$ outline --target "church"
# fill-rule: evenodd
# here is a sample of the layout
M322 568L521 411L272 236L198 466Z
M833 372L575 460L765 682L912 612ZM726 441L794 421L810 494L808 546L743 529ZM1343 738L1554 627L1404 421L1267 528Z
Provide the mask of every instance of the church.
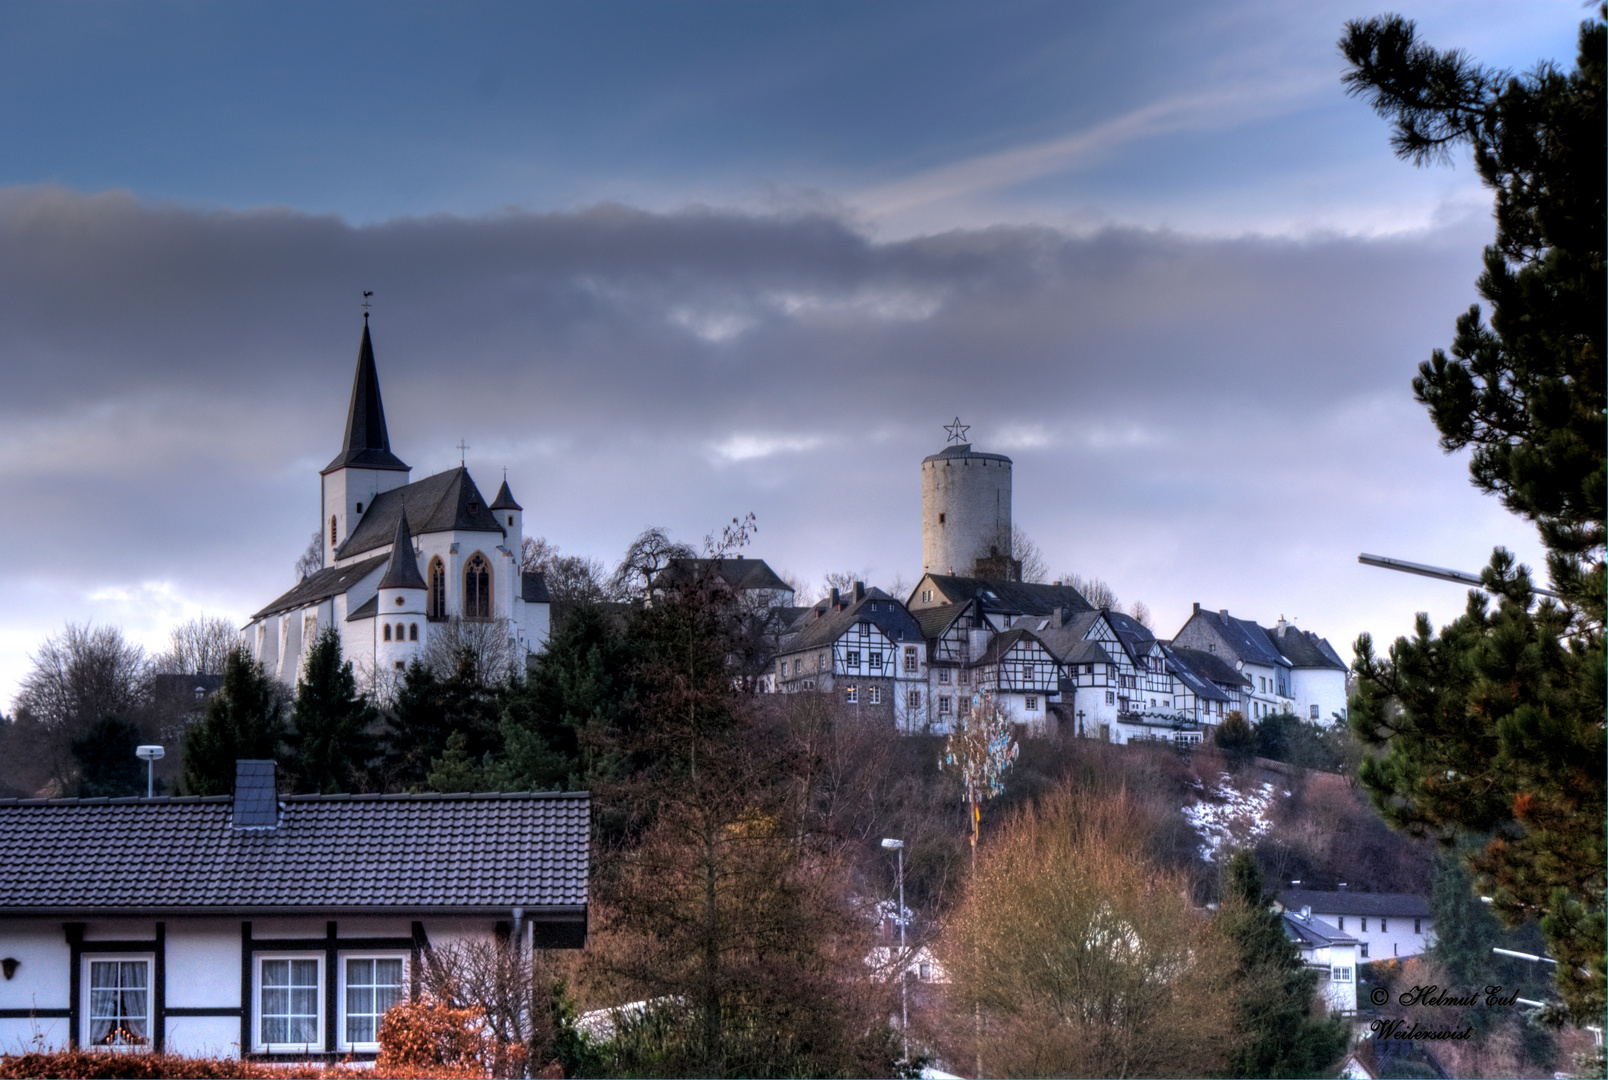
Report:
M312 642L328 627L339 632L344 657L376 685L395 676L427 649L433 635L462 630L459 620L475 623L474 630L505 634L515 661L542 650L549 632L549 598L540 574L521 573L522 510L505 479L489 503L463 465L419 480L410 480L411 469L391 451L366 313L344 437L338 454L321 472L320 528L324 566L257 612L242 632L243 644L265 670L287 685L295 685Z

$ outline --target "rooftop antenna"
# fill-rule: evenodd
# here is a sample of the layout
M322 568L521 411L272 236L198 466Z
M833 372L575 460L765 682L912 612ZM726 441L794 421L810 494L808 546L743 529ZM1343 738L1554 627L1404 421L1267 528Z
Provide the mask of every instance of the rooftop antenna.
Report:
M957 415L953 423L943 427L949 434L946 442L964 443L970 425L962 425Z
M364 299L361 305L364 311L365 324L367 324L370 309L371 305L369 300L374 294L372 290L365 290L362 294Z
M460 443L456 445L460 452L460 465L463 466L466 462L466 451L471 447L460 437Z

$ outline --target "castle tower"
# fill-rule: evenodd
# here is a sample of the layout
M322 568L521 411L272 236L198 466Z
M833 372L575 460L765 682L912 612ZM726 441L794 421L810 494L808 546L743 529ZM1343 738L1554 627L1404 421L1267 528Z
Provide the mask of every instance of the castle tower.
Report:
M321 473L322 489L320 526L325 550L324 566L336 566L336 552L364 514L374 495L407 484L409 468L391 452L366 314L342 450Z
M922 461L922 509L923 573L970 576L978 573L978 559L988 559L991 547L998 549L1011 530L1012 460L1006 456L973 450L969 443L956 443ZM996 551L996 562L1001 555L1009 566L1008 540L1004 541L1004 550ZM979 576L1011 576L994 571Z

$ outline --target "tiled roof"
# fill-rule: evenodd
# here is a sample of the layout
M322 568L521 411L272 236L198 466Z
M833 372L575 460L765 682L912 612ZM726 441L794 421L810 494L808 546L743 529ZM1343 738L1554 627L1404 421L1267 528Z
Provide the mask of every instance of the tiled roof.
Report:
M1283 916L1284 925L1287 937L1299 945L1311 948L1341 945L1355 945L1358 940L1315 917L1303 918L1287 910Z
M398 588L425 590L426 584L419 570L413 548L405 510L399 517L386 572L378 585L379 589Z
M653 588L672 588L691 575L701 574L713 570L728 585L736 589L759 590L792 591L791 587L772 570L764 560L737 557L718 559L674 559L653 579Z
M1038 637L1028 629L1016 628L995 635L989 642L982 655L971 662L971 666L989 665L998 663L1018 644L1024 642L1039 642Z
M494 510L509 510L522 511L522 508L513 497L505 476L490 508Z
M387 553L343 567L331 567L318 571L253 615L253 620L306 606L346 592L369 574L385 565L390 560Z
M1327 641L1315 633L1286 624L1282 627L1264 628L1265 632L1273 646L1278 649L1295 668L1327 668L1347 671L1348 667Z
M917 610L911 612L921 629L922 634L929 640L938 638L947 630L957 617L967 609L972 601L961 601Z
M1273 645L1265 630L1253 621L1240 619L1230 616L1225 612L1214 612L1203 608L1196 611L1191 617L1203 619L1216 630L1219 637L1239 660L1271 667L1289 666L1288 662Z
M1225 686L1243 687L1249 684L1249 679L1236 671L1221 658L1205 651L1164 647L1164 653L1170 669L1198 696L1213 700L1231 700L1230 695L1221 688Z
M413 535L457 530L507 535L465 469L458 467L375 495L366 512L337 551L337 558L346 558L392 543L400 517L405 509Z
M794 633L785 646L785 651L794 652L827 645L835 641L859 622L868 622L878 627L891 641L913 643L923 641L920 627L903 605L878 588L873 587L866 590L864 597L857 601L847 598L841 610L831 610L826 601L819 604L792 626Z
M1314 913L1341 915L1374 916L1430 917L1432 913L1428 901L1422 896L1414 894L1303 890L1288 889L1278 892L1277 899L1288 911L1298 911L1309 906Z
M538 572L522 572L521 577L521 597L525 603L550 603L551 599L545 580L544 575Z
M1177 679L1196 697L1207 700L1230 701L1230 696L1208 677L1195 669L1188 659L1179 657L1180 651L1163 647L1168 668Z
M980 597L986 610L1017 615L1050 615L1058 606L1066 613L1093 611L1092 605L1072 587L1063 585L989 580L951 575L929 574L925 575L949 602L958 602Z
M231 797L0 801L0 914L135 911L241 912L424 909L440 910L573 908L587 904L590 799L586 793L544 794L372 796L294 796L281 798L280 825L272 829L235 829Z

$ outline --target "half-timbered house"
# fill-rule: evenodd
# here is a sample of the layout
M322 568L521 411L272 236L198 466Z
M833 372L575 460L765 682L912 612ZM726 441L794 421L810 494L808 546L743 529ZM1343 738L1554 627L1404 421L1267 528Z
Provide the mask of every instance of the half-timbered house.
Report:
M981 656L972 661L972 685L977 694L990 694L1011 722L1025 725L1029 735L1042 735L1051 731L1050 704L1060 687L1062 664L1029 629L1017 628L993 636Z
M833 588L829 597L806 611L783 640L773 669L775 691L789 693L814 691L832 694L868 721L885 721L904 733L925 731L930 723L927 695L926 644L919 626L903 604L881 590L857 582L848 596Z

